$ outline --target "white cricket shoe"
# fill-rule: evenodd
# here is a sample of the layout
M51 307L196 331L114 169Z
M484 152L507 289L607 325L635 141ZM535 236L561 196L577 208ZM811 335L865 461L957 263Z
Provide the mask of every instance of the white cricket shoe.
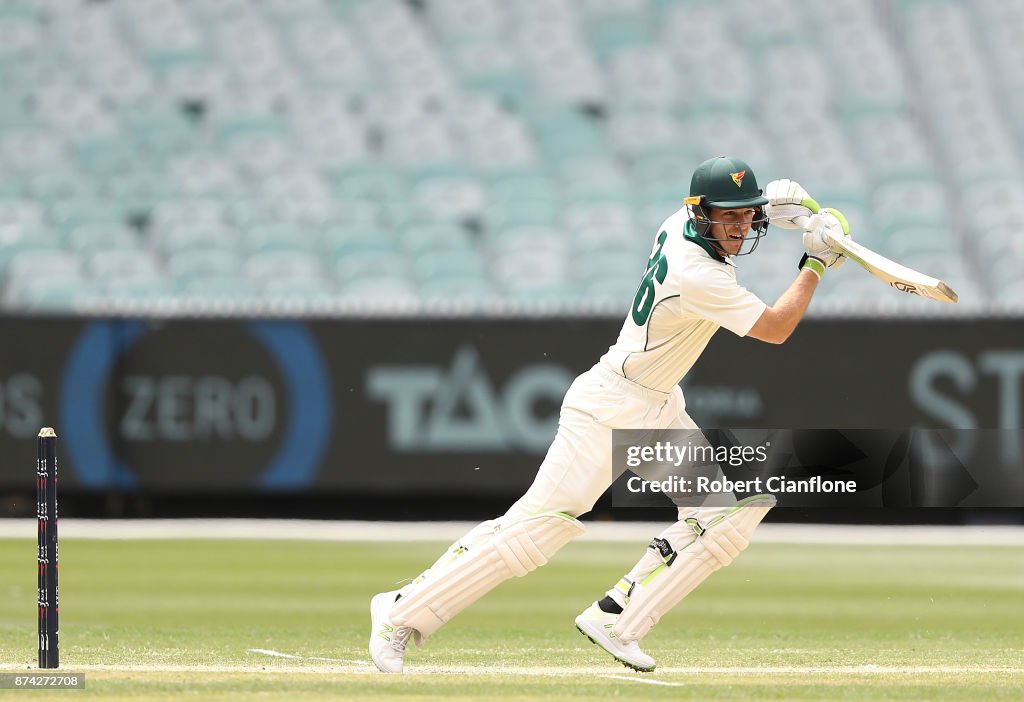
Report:
M653 658L641 650L637 642L625 642L618 638L612 631L620 615L604 612L595 601L591 606L579 615L575 620L576 628L593 643L600 646L625 666L640 672L652 672L655 668L656 664Z
M394 627L387 615L395 601L398 591L392 591L376 594L370 602L371 625L371 634L369 644L369 653L375 665L382 673L399 673L403 672L404 658L408 642L414 631L410 627Z

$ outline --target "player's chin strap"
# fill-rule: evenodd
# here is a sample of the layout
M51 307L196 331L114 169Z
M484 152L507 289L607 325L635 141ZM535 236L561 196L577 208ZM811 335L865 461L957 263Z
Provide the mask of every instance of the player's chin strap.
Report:
M391 611L390 618L394 625L410 627L416 631L416 640L421 642L464 609L502 582L512 577L521 577L547 563L549 558L572 539L584 533L584 526L574 518L561 512L546 512L502 526L501 520L484 522L454 544L446 555L409 587L402 590L402 595Z
M613 634L624 641L639 641L656 625L660 618L714 572L729 564L746 548L755 529L776 501L772 495L758 495L743 500L724 511L717 509L706 523L696 516L679 521L654 540L645 555L629 575L619 583L625 587L625 607L613 629Z

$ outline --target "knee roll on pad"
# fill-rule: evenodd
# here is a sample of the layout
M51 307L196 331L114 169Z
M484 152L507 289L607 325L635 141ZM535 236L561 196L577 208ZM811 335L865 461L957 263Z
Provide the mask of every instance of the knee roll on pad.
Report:
M664 548L653 549L661 562L642 580L637 582L612 632L623 641L638 641L650 631L660 618L714 572L730 564L749 544L751 535L766 514L776 503L772 495L758 495L741 501L728 512L715 517L705 525L693 518L680 521L664 534L679 544L674 551L666 553ZM654 542L666 542L665 538Z
M734 524L728 520L724 520L715 531L714 538L703 540L701 543L708 552L718 563L717 569L728 565L749 545L749 534L745 534Z
M498 538L494 540L494 547L513 577L522 577L548 562L549 554L545 550L546 543L542 544L536 542L533 535L524 529L518 529L514 526L505 533L505 538Z
M498 521L490 538L478 541L478 545L463 551L439 572L430 576L397 602L389 615L395 626L409 626L417 631L423 640L464 609L502 582L512 577L521 577L547 563L550 557L571 540L584 532L584 526L577 520L562 513L542 513L503 527Z

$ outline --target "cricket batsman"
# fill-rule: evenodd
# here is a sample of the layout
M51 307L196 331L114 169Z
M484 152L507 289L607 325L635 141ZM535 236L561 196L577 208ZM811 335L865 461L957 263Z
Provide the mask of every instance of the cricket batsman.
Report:
M818 210L806 191L793 180L775 180L762 191L750 166L738 158L718 157L703 162L694 172L684 206L663 222L618 339L597 364L574 380L563 401L556 435L530 489L502 516L479 524L452 545L432 566L400 590L380 593L371 599L370 655L381 672L401 673L409 639L421 642L500 583L542 567L562 547L585 530L579 519L612 483L612 429L698 429L686 411L680 384L719 328L774 344L784 343L795 330L827 268L840 266L846 259L829 247L821 232L849 236L845 218L835 210ZM738 502L730 492L711 506L678 506L678 520L654 538L639 561L599 599L575 618L579 631L623 664L638 671L653 671L656 662L639 644L664 615L713 572L730 564L749 543L753 531L776 502L772 495L757 495ZM754 251L770 222L783 228L803 229L804 254L795 280L771 307L737 283L734 258Z

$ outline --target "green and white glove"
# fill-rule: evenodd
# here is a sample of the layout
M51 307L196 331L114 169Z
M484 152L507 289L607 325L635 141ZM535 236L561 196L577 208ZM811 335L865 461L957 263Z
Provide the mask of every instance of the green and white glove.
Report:
M766 184L764 195L769 201L765 208L769 223L784 229L802 229L803 227L794 220L798 218L811 216L819 212L819 205L798 182L788 179L779 179Z
M837 269L845 263L846 257L840 252L833 250L823 234L826 230L834 237L845 236L850 236L850 227L844 215L834 208L826 208L809 218L804 227L803 241L806 252L800 262L799 268L811 268L819 277L823 276L825 268Z

